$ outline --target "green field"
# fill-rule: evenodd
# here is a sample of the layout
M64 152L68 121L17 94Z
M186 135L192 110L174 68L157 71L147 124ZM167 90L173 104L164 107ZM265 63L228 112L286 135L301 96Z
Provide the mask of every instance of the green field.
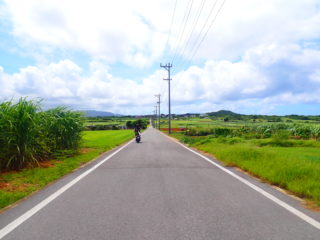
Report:
M171 122L171 127L174 128L183 128L204 127L208 128L213 127L235 127L233 128L244 126L244 125L248 126L253 126L261 124L266 124L269 122L267 121L262 119L254 122L252 121L238 120L230 120L226 122L222 119L199 118L176 118L178 119L173 119ZM310 121L294 120L290 120L291 123L302 124L316 124L320 125L319 121ZM168 127L168 123L167 119L161 119L161 128L166 128ZM287 119L283 119L282 123L289 123Z
M276 123L239 121L225 122L222 120L215 120L194 118L186 120L172 120L172 127L188 127L187 131L179 133L173 133L172 136L189 145L207 153L211 154L228 166L236 166L266 181L289 191L300 197L305 198L310 203L314 205L320 206L320 157L319 124L312 122Z
M86 130L113 130L128 129L132 128L131 124L129 123L136 123L136 121L141 121L147 123L146 126L149 122L149 119L145 118L122 117L86 117L85 120L84 125Z
M98 125L121 125L125 126L127 120L133 120L129 118L113 118L109 117L111 118L87 118L85 122L85 126Z
M49 161L41 162L41 167L31 168L26 168L19 171L13 171L5 172L0 174L0 208L3 208L32 193L42 188L48 184L71 172L75 169L97 157L102 153L111 149L125 142L134 137L132 130L109 130L107 131L87 131L83 132L83 140L80 152L74 156L68 157L61 157L61 158Z

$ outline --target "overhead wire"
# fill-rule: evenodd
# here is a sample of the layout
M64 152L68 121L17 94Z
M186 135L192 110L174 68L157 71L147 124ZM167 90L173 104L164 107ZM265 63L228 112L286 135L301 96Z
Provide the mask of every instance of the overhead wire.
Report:
M199 48L208 34L208 33L213 25L217 18L217 17L222 9L226 1L227 0L224 0L220 6L220 7L213 19L210 24L209 27L206 32L204 36L203 34L203 37L199 43L192 56L191 57L191 61L197 52Z
M209 13L201 28L200 32L198 33L192 46L190 49L191 54L195 48L196 47L199 40L203 33L206 28L207 24L208 24L211 17L214 12L214 10L218 2L218 0L215 0L213 4L210 9ZM182 66L184 66L185 61L184 60ZM190 56L188 57L187 55L186 59L190 58Z
M178 0L175 0L171 21L169 29L169 31L167 39L165 46L165 51L168 47L170 42L172 31L172 29L175 17L177 4ZM166 101L164 100L165 98L164 99L165 94L164 87L164 81L162 78L161 83L160 91L159 93L162 99L162 102Z
M209 21L211 18L215 8L219 0L215 0L215 1L210 10L209 14L206 19L190 50L190 56L185 58L187 60L183 60L181 66L184 67L186 62L188 66L189 65L197 53L200 47L206 38L209 32L217 18L226 1L227 0L223 0L223 1L215 16L213 18L209 24ZM178 37L176 41L174 52L171 62L173 64L178 54L178 50L180 49L181 42L184 38L186 27L190 18L190 14L193 6L194 0L190 0L187 5L185 11L183 19L180 27L181 31L179 32ZM186 41L179 55L185 54L184 53L187 48L200 17L205 4L206 0L202 0L197 12L196 16L191 27L189 34L186 35L185 39ZM170 38L172 33L172 29L176 12L177 0L176 0L174 4L174 8L171 20L170 27L165 49L167 48L170 42ZM163 91L163 82L161 85L161 94L164 103L166 101L164 96L168 93ZM174 85L177 85L181 78L182 78L186 71L183 71L179 76L177 80ZM172 76L174 74L172 71Z
M195 17L190 31L188 35L186 43L185 43L183 48L180 54L182 57L187 47L188 46L194 32L199 20L201 14L205 4L206 0L202 0L200 4Z
M175 41L174 46L173 50L172 48L168 55L171 56L171 55L173 56L177 45L183 28L183 25L185 21L187 15L187 11L190 3L190 1L189 1L185 9L182 21L181 20L180 28L178 28L176 32L178 32L178 36Z
M173 57L171 61L171 63L172 65L177 55L178 50L185 31L186 26L188 22L190 14L193 4L194 0L190 0L188 5L187 5L184 18L182 23L183 27L181 32L182 33L178 35L178 38L174 53ZM189 6L189 11L188 9Z
M176 12L177 4L178 0L175 0L173 9L172 14L171 21L169 29L169 31L167 39L164 50L166 51L169 45L171 37L172 29L173 24ZM160 92L157 93L158 95L159 93L163 100L164 92L164 80L161 80L161 83Z
M170 41L172 30L172 28L175 16L176 8L177 4L177 0L175 0L175 2L172 16L171 20L169 33L167 39L165 47L165 50L168 48Z
M207 29L205 33L202 37L201 39L196 46L196 48L191 52L192 54L189 60L187 60L187 64L186 66L188 66L191 62L195 56L201 45L207 36L209 32L217 18L217 17L222 9L226 1L227 0L223 0L222 5L221 3L220 7L214 17L211 21L208 28ZM183 71L183 72L180 76L176 81L176 84L178 84L180 80L184 75L186 71ZM217 2L217 0L216 0L214 6L211 10L209 16L211 16L213 12L213 10ZM208 25L207 24L207 20L206 22L204 26ZM184 68L185 65L183 65ZM206 19L208 20L209 18ZM203 27L202 29L204 29ZM202 30L201 31L202 33Z

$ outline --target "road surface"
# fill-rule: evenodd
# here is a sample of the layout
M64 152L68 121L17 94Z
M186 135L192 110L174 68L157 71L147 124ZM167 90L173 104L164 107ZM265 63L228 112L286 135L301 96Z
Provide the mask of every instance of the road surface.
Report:
M15 207L0 215L0 238L4 239L45 240L79 239L88 240L100 239L139 240L190 239L194 240L207 239L233 239L242 240L257 239L261 240L266 239L320 239L320 230L304 220L214 165L153 129L149 129L143 134L141 143L132 142L120 150L111 152L89 165L51 185ZM228 169L250 182L318 222L320 218L320 214L303 209L298 201L233 169ZM66 184L80 176L81 179L67 189ZM98 163L102 164L89 173L86 172ZM109 154L114 154L109 160L103 161ZM64 192L56 193L65 187ZM32 208L32 213L26 212Z

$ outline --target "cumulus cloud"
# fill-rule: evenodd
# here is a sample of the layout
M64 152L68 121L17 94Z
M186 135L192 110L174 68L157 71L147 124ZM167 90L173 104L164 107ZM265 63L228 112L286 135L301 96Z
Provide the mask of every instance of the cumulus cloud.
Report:
M177 57L174 67L181 66L184 60L190 59L193 45L210 11L212 1L207 1L197 25L193 30L192 23L196 20L197 12L192 10L184 35L179 36L187 2L179 0L167 50L166 45L174 2L167 0L156 1L140 0L135 1L121 0L112 2L99 0L85 1L68 0L63 2L51 0L42 1L32 0L5 0L5 7L1 6L0 17L10 21L12 28L12 34L25 51L38 59L37 64L23 68L13 74L8 74L0 66L0 89L1 99L21 96L44 97L49 105L66 104L76 108L91 108L126 113L146 113L152 111L155 100L153 95L160 92L163 96L163 110L166 111L166 84L162 79L165 73L162 69L148 74L139 82L123 76L114 76L112 69L118 63L139 67L152 66L163 58L172 57L176 46L181 57ZM261 111L265 113L271 112L278 104L320 103L320 52L319 48L320 28L319 0L271 0L267 1L247 0L228 0L205 40L188 68L173 75L172 88L173 110L177 112L204 112L224 108L236 111ZM89 69L85 69L68 57L63 60L48 61L51 55L55 55L57 51L78 51L89 55ZM202 1L194 1L194 9L198 8ZM187 47L183 45L190 35L190 43ZM218 0L218 7L222 1Z
M296 0L289 1L283 0L271 0L267 1L247 0L241 1L231 0L227 2L212 28L206 40L196 56L205 59L209 57L212 59L219 59L223 58L233 61L238 59L244 55L247 50L255 46L263 44L270 44L274 43L282 45L303 42L313 41L320 38L320 33L319 29L320 21L319 0L308 0L304 1Z
M140 84L132 80L114 77L107 71L108 67L101 63L97 62L92 62L90 72L86 73L76 64L69 60L63 60L59 62L41 66L30 66L22 69L17 73L11 74L6 74L0 66L0 85L3 86L0 90L2 100L10 98L14 98L22 96L27 96L31 98L44 98L47 107L63 104L78 109L96 109L112 111L112 110L123 113L130 113L134 112L141 113L149 109L149 104L153 102L154 98L150 92L160 88L160 81L155 81L162 77L162 73L159 71L142 80Z
M51 0L42 1L32 0L5 0L7 11L13 26L13 34L23 43L34 48L35 44L38 51L49 52L53 49L72 49L84 51L90 54L93 58L104 59L110 62L121 62L140 67L149 65L163 56L170 27L173 6L173 2L169 0L154 1L142 0L133 1L127 0L122 0L110 2L101 0L83 1L70 0L62 2ZM293 43L299 41L311 41L320 37L320 12L318 6L319 0L280 0L259 1L255 0L228 0L195 58L220 60L222 58L232 61L240 57L251 47L263 43ZM193 27L201 1L194 1L192 10L183 35L180 35L183 28L182 22L184 17L187 1L178 1L175 17L172 27L169 44L172 51L177 47L180 54L187 58L191 56L191 51L209 15L213 2L206 1L197 25ZM218 10L222 0L218 0L214 13L204 29L204 33ZM190 35L189 45L185 45Z
M139 0L134 2L121 0L112 2L96 0L90 1L82 1L70 0L62 2L51 0L41 1L33 0L23 1L11 0L5 2L10 16L13 27L13 34L24 44L43 52L49 52L58 49L78 50L84 51L97 59L104 59L110 62L115 62L119 61L136 66L145 66L161 56L163 50L166 37L161 28L163 24L155 23L155 16L160 20L160 10L164 8L161 2L156 1L151 4L147 1ZM152 15L153 19L149 19Z
M279 104L320 103L320 84L319 77L320 51L305 49L298 45L282 46L274 45L262 45L248 51L240 61L234 62L224 60L220 61L207 61L203 67L192 66L188 69L173 76L172 87L172 99L174 111L179 112L193 111L202 112L225 108L237 111L251 112L251 110L264 113L270 111ZM64 60L57 63L41 66L29 66L12 75L6 74L1 67L0 72L0 84L4 86L1 93L5 96L20 96L43 97L50 105L65 104L78 109L93 108L102 110L115 111L122 113L141 113L150 112L151 107L155 100L153 94L160 92L164 94L167 90L167 86L161 82L166 72L159 70L139 82L112 76L108 67L100 62L91 62L89 73L85 73L78 65L69 60ZM166 110L166 95L163 95L163 110Z
M179 73L174 76L173 87L174 91L173 98L174 102L183 104L195 102L211 103L214 107L217 103L220 108L225 106L230 109L243 109L242 106L256 105L268 110L270 109L270 104L274 106L278 104L316 103L320 103L320 85L319 78L320 50L315 50L305 49L297 45L279 46L281 45L270 44L272 45L263 45L249 50L240 61L235 62L225 61L207 61L203 68L193 66L184 72ZM230 108L230 104L236 106ZM205 108L209 110L206 104Z

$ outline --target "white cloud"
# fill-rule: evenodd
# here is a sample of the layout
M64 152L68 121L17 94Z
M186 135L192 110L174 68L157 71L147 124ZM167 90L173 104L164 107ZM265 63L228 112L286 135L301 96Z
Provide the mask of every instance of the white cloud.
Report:
M141 66L150 65L150 63L161 56L166 38L161 28L162 24L154 24L154 19L149 19L152 15L160 17L161 2L156 1L151 4L147 1L138 0L134 2L121 0L112 2L95 0L89 1L84 1L70 0L61 2L52 0L41 1L33 0L24 1L12 0L6 2L13 26L13 34L20 39L21 42L27 46L32 46L32 49L39 47L44 52L56 49L69 49L84 51L91 55L93 58L104 59L110 62L121 61L136 66ZM151 11L151 16L147 12Z
M5 98L21 96L42 97L47 99L48 105L63 104L84 108L92 108L123 113L144 113L152 111L155 100L153 94L166 92L166 85L162 79L166 73L160 69L139 82L113 74L112 69L113 64L122 63L143 68L159 62L161 58L169 58L165 49L174 1L164 0L154 1L142 0L132 1L128 0L110 1L95 0L89 1L66 0L62 2L51 0L40 1L34 0L5 0L6 8L1 8L0 19L9 17L13 28L11 33L28 54L32 53L38 61L36 65L23 68L15 74L8 74L0 67L0 94ZM203 112L224 108L241 111L253 111L269 112L278 104L313 103L319 104L320 75L319 71L320 61L319 41L320 37L320 21L319 0L242 0L228 0L195 58L202 67L193 65L183 72L174 74L172 84L172 99L175 112ZM72 60L57 60L53 63L49 61L51 55L55 55L56 50L84 52L90 56L90 69L83 69ZM188 1L179 1L169 44L173 49L178 39L185 8ZM206 1L206 5L194 33L191 37L191 44L196 37L210 10L211 1ZM194 1L194 8L182 39L184 43L192 26L200 1ZM186 48L185 57L190 56L190 48ZM164 110L166 110L166 96L164 96ZM178 58L174 68L181 63ZM185 47L180 45L180 51Z
M147 78L143 79L140 84L131 80L114 77L107 71L108 67L98 62L91 62L91 70L88 74L84 74L81 68L73 62L69 60L64 60L59 62L41 66L31 66L21 69L18 73L12 74L6 74L0 66L0 85L5 87L0 89L1 96L1 100L14 97L27 96L33 98L39 97L44 99L47 106L63 104L79 109L87 109L91 108L109 111L115 110L124 113L130 113L135 112L140 113L145 111L149 111L149 105L153 102L154 98L150 93L160 89L160 82L156 81L162 77L162 73L159 70Z
M190 103L211 103L213 107L217 104L221 107L225 106L233 110L230 104L235 106L240 111L248 108L247 103L250 103L265 109L269 109L279 104L320 103L320 84L319 77L320 51L304 49L298 45L279 46L271 43L271 45L263 45L249 50L240 61L234 63L227 61L207 61L203 68L195 67L191 67L183 73L179 73L174 77L173 84L173 102L183 105ZM211 110L206 105L207 110Z
M244 111L249 112L253 111L265 113L272 110L276 105L283 104L320 103L320 91L319 70L315 67L320 65L320 51L303 49L297 45L287 46L272 45L268 46L263 45L249 50L241 60L234 63L227 61L207 61L202 68L194 66L173 76L172 87L172 96L173 110L177 112L203 112L224 108L230 109L239 112ZM21 69L19 73L8 75L0 68L0 83L5 85L5 92L0 92L5 96L22 96L41 97L47 100L48 105L66 104L76 108L93 108L102 110L115 111L122 113L143 113L150 112L155 101L154 94L161 92L163 94L167 91L167 87L162 79L165 74L164 70L159 70L139 82L112 76L109 71L107 66L98 61L91 62L89 73L84 73L80 67L70 60L64 60L59 62L41 66L31 66ZM163 96L163 110L166 111L166 101L167 96Z
M96 59L104 59L111 63L119 61L130 65L143 67L149 65L163 57L164 50L169 30L174 1L164 0L155 1L141 0L134 1L126 0L112 1L112 2L100 0L84 1L71 0L63 1L47 0L43 1L33 0L5 0L13 27L13 33L22 43L46 52L56 49L72 49L86 52ZM279 44L292 43L300 41L312 41L320 37L319 27L320 21L319 0L271 0L267 1L261 0L228 0L196 56L203 59L212 59L219 60L223 58L229 60L237 59L245 53L247 49L257 45L275 43ZM188 1L178 1L170 42L171 48L176 48L180 32L183 26L182 21ZM213 2L206 1L205 6L185 53L186 57L190 56L190 48L193 44L208 16ZM193 8L179 46L180 51L184 48L184 44L191 32L201 1L194 1ZM223 0L219 0L213 16L214 16Z

